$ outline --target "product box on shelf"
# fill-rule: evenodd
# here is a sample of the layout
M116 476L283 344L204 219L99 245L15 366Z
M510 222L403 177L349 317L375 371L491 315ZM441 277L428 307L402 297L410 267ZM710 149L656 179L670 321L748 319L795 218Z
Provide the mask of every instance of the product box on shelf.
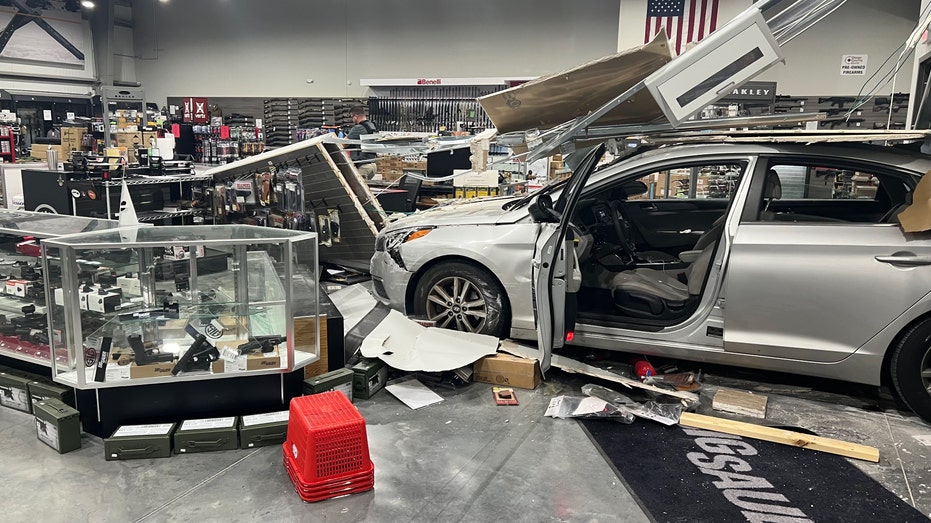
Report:
M163 424L129 425L120 426L109 438L104 438L105 459L109 461L114 460L120 460L154 458L166 458L171 456L172 436L176 427L176 423L165 423Z
M258 447L283 444L286 438L289 416L289 410L284 411L244 416L240 417L239 434L240 448L244 449Z
M174 362L165 363L165 362L152 363L143 365L139 365L134 362L129 365L129 373L130 379L135 379L159 377L169 377L172 375L172 371L175 365Z
M80 414L76 409L54 398L40 401L34 404L37 438L62 454L81 448Z
M31 414L32 410L28 388L28 384L31 379L27 377L12 373L4 372L0 374L0 405Z
M216 345L221 357L212 364L212 372L217 373L224 373L274 369L280 368L281 360L276 347L269 352L258 351L240 354L241 346L248 344L248 340L232 340L230 341L218 341Z
M237 417L185 420L174 434L174 450L175 454L237 449L238 445Z

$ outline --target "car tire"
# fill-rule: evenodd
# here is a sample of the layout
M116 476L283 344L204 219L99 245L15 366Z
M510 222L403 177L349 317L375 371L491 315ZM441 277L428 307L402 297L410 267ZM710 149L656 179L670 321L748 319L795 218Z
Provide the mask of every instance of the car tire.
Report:
M893 388L903 402L913 411L926 421L931 422L931 318L922 321L910 328L902 338L895 348L890 363L890 372Z
M485 334L501 338L506 337L510 315L509 304L501 286L490 272L473 264L461 262L445 262L434 266L427 270L420 279L413 298L413 311L418 316L435 322L436 326L457 330Z

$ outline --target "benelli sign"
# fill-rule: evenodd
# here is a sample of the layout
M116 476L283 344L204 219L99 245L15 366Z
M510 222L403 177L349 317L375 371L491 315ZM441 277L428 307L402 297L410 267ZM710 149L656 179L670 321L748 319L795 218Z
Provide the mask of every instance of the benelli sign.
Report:
M441 85L442 83L442 79L438 78L432 79L419 78L416 83L418 85Z

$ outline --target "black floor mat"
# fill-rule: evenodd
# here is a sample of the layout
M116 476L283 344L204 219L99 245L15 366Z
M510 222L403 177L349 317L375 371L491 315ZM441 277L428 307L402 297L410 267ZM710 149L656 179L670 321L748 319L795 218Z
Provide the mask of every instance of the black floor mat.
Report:
M603 420L579 420L582 425L646 512L657 522L794 522L908 522L929 521L925 516L863 473L843 457L770 442L675 426L669 427L639 420L630 426Z

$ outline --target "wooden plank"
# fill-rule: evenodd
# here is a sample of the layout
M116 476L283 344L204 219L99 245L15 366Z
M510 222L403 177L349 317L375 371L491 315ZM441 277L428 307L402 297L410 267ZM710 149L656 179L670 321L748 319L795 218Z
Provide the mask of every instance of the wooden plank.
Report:
M736 414L757 418L765 418L766 408L768 399L765 395L755 394L748 392L725 388L719 388L715 394L712 404L713 409Z
M685 412L680 415L679 425L714 431L784 444L874 462L879 462L879 452L877 448L844 441L747 423L698 414Z

